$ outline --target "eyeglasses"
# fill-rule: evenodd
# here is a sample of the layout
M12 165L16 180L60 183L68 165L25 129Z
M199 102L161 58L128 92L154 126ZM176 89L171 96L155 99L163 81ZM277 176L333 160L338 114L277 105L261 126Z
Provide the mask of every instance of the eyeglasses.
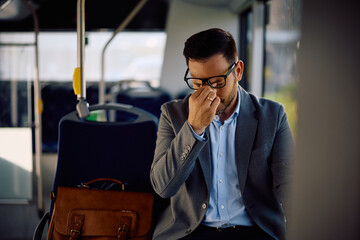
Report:
M210 87L215 88L221 88L225 86L226 84L226 80L229 75L234 69L236 65L236 63L233 63L228 71L225 75L220 75L207 78L197 78L187 77L187 76L189 72L189 68L187 68L184 78L184 80L187 84L190 89L196 90L203 86L206 82Z

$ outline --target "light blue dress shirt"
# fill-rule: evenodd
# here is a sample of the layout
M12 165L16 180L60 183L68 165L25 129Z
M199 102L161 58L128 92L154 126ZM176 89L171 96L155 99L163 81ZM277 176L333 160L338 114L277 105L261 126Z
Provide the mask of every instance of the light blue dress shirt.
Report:
M240 92L238 89L238 98L237 105L233 114L222 124L218 115L215 116L212 122L209 126L210 130L211 158L212 170L212 184L210 187L210 199L208 209L202 222L202 224L212 227L228 227L236 225L240 225L249 226L254 225L245 209L240 191L236 161L235 142L235 136L237 119L240 109ZM200 141L204 141L203 135L199 136L193 131L194 136Z

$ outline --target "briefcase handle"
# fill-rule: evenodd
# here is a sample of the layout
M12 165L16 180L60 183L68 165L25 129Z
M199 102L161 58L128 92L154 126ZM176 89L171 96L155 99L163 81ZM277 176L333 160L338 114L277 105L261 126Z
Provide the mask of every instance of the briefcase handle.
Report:
M90 188L90 185L97 182L102 182L107 181L116 183L120 185L121 185L121 189L124 190L125 188L125 184L121 181L116 179L110 178L96 178L98 179L94 179L84 184L81 185L86 188Z

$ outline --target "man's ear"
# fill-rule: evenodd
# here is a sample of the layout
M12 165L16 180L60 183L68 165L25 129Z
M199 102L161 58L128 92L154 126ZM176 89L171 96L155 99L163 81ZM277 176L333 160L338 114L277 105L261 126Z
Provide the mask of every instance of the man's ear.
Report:
M236 64L235 69L236 77L237 81L241 81L243 75L244 65L243 61L239 60Z

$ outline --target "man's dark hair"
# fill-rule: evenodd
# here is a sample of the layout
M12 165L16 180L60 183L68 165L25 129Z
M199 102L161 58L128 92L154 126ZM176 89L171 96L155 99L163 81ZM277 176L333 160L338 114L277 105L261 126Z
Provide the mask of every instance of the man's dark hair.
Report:
M203 61L217 54L222 54L225 58L230 64L235 62L237 54L236 44L231 34L228 32L218 28L212 28L195 34L186 40L184 49L182 54L185 56L187 65L188 65L190 59L197 61Z

